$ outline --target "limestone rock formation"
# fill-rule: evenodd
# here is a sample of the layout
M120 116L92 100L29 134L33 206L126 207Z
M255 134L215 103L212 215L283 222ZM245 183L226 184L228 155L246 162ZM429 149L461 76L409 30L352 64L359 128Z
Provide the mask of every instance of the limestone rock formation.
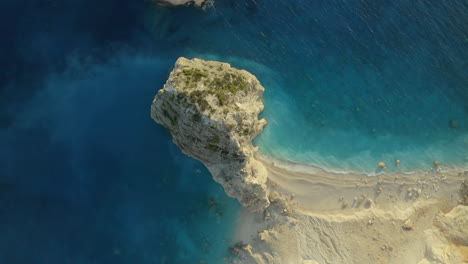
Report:
M258 120L258 116L264 107L262 99L264 89L255 76L244 70L238 70L225 63L195 59L179 58L166 83L156 96L151 107L151 116L156 122L165 126L172 134L174 143L186 154L202 162L208 169L216 181L223 185L225 191L229 196L237 198L243 205L257 211L264 210L269 204L266 184L267 178L267 172L263 164L255 159L255 153L259 150L253 146L251 142L263 129L267 123L265 119Z
M180 6L193 4L198 7L202 7L208 2L213 2L213 0L154 0L154 1L163 5L172 6Z
M440 213L435 220L433 228L425 231L426 246L424 258L417 264L438 263L442 264L451 263L468 263L468 238L467 234L468 226L468 207L466 206L459 205L446 214Z

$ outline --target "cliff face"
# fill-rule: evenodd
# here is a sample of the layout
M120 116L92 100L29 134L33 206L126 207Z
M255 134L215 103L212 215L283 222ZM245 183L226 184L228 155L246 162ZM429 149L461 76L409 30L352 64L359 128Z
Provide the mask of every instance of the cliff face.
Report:
M266 183L267 177L267 172L265 168L255 157L257 150L251 142L263 129L267 123L265 119L258 120L258 115L263 109L262 97L264 89L255 76L246 71L233 68L227 63L194 59L179 58L166 83L156 96L151 107L151 116L156 122L165 126L172 134L174 143L186 154L202 162L208 169L216 181L223 185L225 191L229 196L237 198L243 205L257 211L262 210L269 205Z

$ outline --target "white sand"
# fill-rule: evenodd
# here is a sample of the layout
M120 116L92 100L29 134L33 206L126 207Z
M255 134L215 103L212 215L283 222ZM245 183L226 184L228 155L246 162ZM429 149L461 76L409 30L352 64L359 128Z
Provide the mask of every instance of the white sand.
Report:
M238 263L276 263L280 264L323 263L400 263L409 264L444 263L449 264L468 263L468 206L458 205L463 203L460 193L463 186L468 190L468 172L435 170L428 172L409 175L401 174L384 174L374 177L352 174L347 175L328 173L316 168L310 168L311 173L307 173L307 167L261 156L256 158L264 164L268 171L269 186L272 192L270 198L272 205L263 213L252 213L245 211L239 223L237 240L244 242Z

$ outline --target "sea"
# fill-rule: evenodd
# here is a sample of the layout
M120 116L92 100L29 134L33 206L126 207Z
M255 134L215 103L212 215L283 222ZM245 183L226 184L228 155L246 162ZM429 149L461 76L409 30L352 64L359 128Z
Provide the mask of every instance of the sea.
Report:
M429 170L436 159L445 168L468 170L468 1L457 0L216 0L213 7L202 9L191 7L164 8L150 1L100 0L1 0L0 5L0 123L0 264L99 264L103 263L124 264L224 264L234 259L227 249L234 244L235 227L242 209L237 200L226 196L222 187L214 181L201 163L186 156L172 143L170 133L150 119L150 106L155 94L162 88L175 61L180 56L224 61L255 74L265 88L265 111L260 115L268 120L268 126L254 141L264 155L305 164L340 173L355 172L374 175L381 160L387 164L386 172L413 172Z

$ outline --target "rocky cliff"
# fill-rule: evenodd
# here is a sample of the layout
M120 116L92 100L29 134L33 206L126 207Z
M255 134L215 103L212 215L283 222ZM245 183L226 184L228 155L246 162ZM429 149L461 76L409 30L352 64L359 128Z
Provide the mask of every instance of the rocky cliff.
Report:
M151 107L151 116L156 122L165 126L171 133L175 144L186 154L202 162L208 169L216 181L223 185L225 191L229 196L237 198L243 205L257 211L264 210L269 204L266 184L267 178L267 172L263 164L255 159L256 149L251 142L263 129L267 123L265 119L258 120L258 116L264 107L262 99L264 89L255 76L244 70L238 70L225 63L195 59L179 58L166 83L156 96Z

